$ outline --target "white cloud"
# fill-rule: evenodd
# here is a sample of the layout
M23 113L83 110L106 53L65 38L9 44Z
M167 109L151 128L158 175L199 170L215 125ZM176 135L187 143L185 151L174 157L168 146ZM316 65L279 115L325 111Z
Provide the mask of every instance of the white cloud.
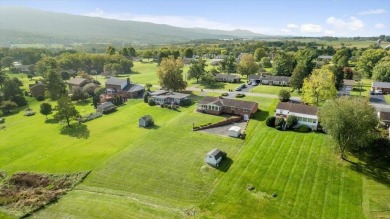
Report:
M330 25L339 30L342 30L347 29L352 31L356 31L361 30L364 26L364 25L363 21L362 21L357 18L352 16L347 20L339 19L332 16L333 17L329 17L326 22Z
M288 23L287 28L292 29L300 27L299 26L295 24L289 24Z
M324 30L324 34L330 36L336 35L335 34L336 32L332 30Z
M300 28L300 31L304 33L321 33L323 30L322 26L314 24L302 24Z
M369 9L371 10L364 11L357 13L360 15L366 15L379 14L383 14L388 12L384 9Z
M385 27L385 25L381 23L377 23L375 26L375 28L380 29L384 29Z

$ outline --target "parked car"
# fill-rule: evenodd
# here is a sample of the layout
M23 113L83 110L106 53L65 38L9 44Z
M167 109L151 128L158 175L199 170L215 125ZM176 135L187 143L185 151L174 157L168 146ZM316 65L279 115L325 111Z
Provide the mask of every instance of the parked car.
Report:
M247 84L243 84L239 87L244 88L248 87L245 85Z
M252 82L248 82L248 85L252 85Z
M383 93L382 90L375 90L375 94L380 95L384 94Z
M258 85L255 81L254 83L253 81L252 86L257 86Z
M238 87L234 90L239 91L243 90L242 89L241 87Z

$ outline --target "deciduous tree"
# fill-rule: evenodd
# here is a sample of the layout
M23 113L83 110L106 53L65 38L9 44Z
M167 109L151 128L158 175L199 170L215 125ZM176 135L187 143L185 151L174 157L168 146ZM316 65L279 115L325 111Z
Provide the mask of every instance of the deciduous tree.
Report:
M263 58L267 56L265 49L260 47L261 48L257 48L255 51L254 56L256 61L259 61Z
M170 58L164 58L160 64L160 65L157 70L157 75L159 79L159 83L161 87L175 91L182 90L187 86L186 82L183 79L183 71L182 69L184 65L181 59L179 59L175 60L173 56L168 57Z
M68 97L62 97L57 101L57 105L56 109L57 113L54 116L54 117L57 121L61 121L65 120L66 121L68 126L70 127L70 122L73 118L74 120L80 117L80 115L73 104L69 99Z
M244 75L247 77L252 74L255 74L259 68L255 61L254 56L251 54L246 54L242 56L240 61L237 67L239 73L244 76Z
M345 159L347 150L364 146L370 138L375 130L375 128L378 123L377 117L375 114L375 109L371 106L366 98L352 97L342 97L334 100L327 101L320 110L319 114L321 122L321 124L328 134L332 137L339 147L341 158Z
M390 82L390 60L385 59L385 60L379 62L373 69L373 78L375 81L386 82Z
M66 88L65 84L55 70L49 69L47 75L48 75L46 80L47 86L48 91L52 100L55 100L62 96L62 95L66 93Z
M371 78L372 74L372 71L376 64L386 55L386 51L382 49L366 49L368 50L364 51L358 60L357 65L358 70L360 70L366 77Z
M197 83L199 83L199 79L206 73L205 69L206 63L205 65L205 61L200 59L196 62L192 62L192 63L189 70L188 69L188 74L187 78L190 79L191 79L195 78L197 81Z
M273 61L273 73L274 75L283 76L291 76L292 73L296 64L296 62L293 56L289 53L279 52L275 57Z
M9 56L5 56L7 57L3 57L1 60L1 65L4 67L11 67L13 62L13 58Z
M322 67L321 69L315 69L309 77L304 80L302 92L303 92L302 99L305 103L314 104L318 106L320 102L324 102L326 100L335 98L337 94L337 91L335 87L335 79L333 74L331 70L326 67Z
M51 104L49 103L44 102L44 104L43 102L40 106L40 113L46 116L46 120L47 119L47 115L51 114L53 109L52 108Z

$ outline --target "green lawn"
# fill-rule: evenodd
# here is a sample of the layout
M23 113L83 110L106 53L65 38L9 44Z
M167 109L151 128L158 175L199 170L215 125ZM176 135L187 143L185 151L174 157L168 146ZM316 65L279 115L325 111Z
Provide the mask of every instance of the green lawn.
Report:
M259 93L270 94L279 95L280 90L284 89L289 91L293 90L289 87L276 86L268 85L259 85L255 87L250 91L254 93ZM297 92L297 90L293 92L292 91L291 96L300 96L301 94Z
M71 192L61 198L55 203L34 214L33 218L179 218L188 217L187 213L194 211L199 218L361 218L374 216L389 217L390 190L388 186L357 172L346 162L340 160L329 137L325 134L311 133L298 133L290 131L279 131L265 126L265 118L273 113L278 100L258 97L246 97L242 99L258 102L261 112L249 123L245 140L192 131L192 125L219 121L224 118L195 112L195 105L174 111L158 107L150 107L141 100L130 100L116 112L86 123L75 130L61 134L64 125L45 123L45 117L38 113L31 117L23 117L23 110L17 114L6 117L6 129L0 130L0 169L6 171L8 175L20 171L28 171L52 173L68 173L91 170L87 178ZM214 148L219 148L227 152L229 158L217 170L206 165L203 161L205 153ZM137 124L138 118L148 113L155 119L156 127L149 129L139 128ZM86 113L93 111L91 103L80 104L76 107ZM39 113L39 102L29 97L29 107ZM251 183L256 189L250 193L244 188ZM274 198L270 195L274 193L278 195ZM1 218L8 217L0 213Z
M361 87L358 83L358 81L353 88L352 92L351 90L351 95L354 96L369 96L369 95L371 88L372 80L370 79L362 79L362 85Z

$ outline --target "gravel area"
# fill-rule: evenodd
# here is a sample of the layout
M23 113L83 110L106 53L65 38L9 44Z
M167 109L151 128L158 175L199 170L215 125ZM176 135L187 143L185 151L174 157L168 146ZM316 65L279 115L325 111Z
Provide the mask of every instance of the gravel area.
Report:
M245 130L247 122L243 121L241 122L228 124L228 125L212 128L207 129L203 130L201 130L201 132L205 132L213 134L221 135L226 136L228 136L228 130L233 126L237 126L241 127L241 132L243 133Z

